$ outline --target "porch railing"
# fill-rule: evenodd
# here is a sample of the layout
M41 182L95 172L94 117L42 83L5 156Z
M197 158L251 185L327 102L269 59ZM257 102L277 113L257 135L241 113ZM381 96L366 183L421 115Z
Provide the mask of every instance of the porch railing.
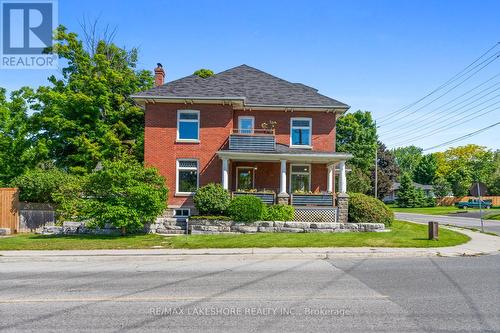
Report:
M229 137L229 150L248 151L275 151L276 147L276 143L275 139L274 130L264 129L233 129Z
M271 205L275 203L276 198L276 194L273 192L247 192L237 191L232 193L233 197L240 196L249 195L254 196L259 198L266 204Z
M334 207L334 194L324 193L326 194L291 194L291 205L296 206L311 206Z

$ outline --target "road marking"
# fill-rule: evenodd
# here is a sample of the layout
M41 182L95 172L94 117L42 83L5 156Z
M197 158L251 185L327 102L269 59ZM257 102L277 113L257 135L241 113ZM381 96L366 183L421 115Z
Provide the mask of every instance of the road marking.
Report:
M386 295L347 296L321 296L311 297L308 295L292 295L284 297L270 297L266 298L260 297L237 296L231 297L213 297L210 295L189 297L183 296L146 297L97 297L65 298L37 298L15 299L0 299L0 303L46 303L69 302L145 302L149 301L153 302L170 301L197 301L206 299L210 301L230 301L247 300L270 301L284 301L300 299L311 300L359 300L382 299L390 297Z

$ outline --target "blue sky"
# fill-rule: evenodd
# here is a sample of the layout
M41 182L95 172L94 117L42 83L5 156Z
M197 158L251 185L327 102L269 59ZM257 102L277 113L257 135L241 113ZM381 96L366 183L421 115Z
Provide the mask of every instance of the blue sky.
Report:
M351 105L353 111L359 109L372 111L377 119L416 100L447 80L500 40L500 1L456 1L452 0L420 1L201 1L77 1L59 0L59 22L75 32L80 32L79 23L86 17L117 28L116 43L121 46L140 48L140 68L151 69L160 61L167 70L167 80L173 80L190 74L198 68L209 68L216 72L245 63L293 82L300 82L317 88L322 93ZM410 116L382 123L380 130L382 140L391 146L423 133L423 125L433 134L410 143L426 148L482 128L500 120L500 110L493 110L497 105L480 112L489 112L484 117L474 118L475 112L482 109L462 108L460 113L453 108L439 117L431 111L500 72L500 58L449 94ZM35 87L46 82L49 71L0 70L0 85L12 90L26 85ZM476 143L496 149L500 149L500 126L466 140L454 144ZM458 126L447 129L438 128L457 120ZM500 96L499 92L491 89L489 97L477 102ZM486 107L498 100L494 99L481 106ZM427 112L430 120L425 123ZM466 103L457 104L457 109ZM500 77L490 83L500 81Z

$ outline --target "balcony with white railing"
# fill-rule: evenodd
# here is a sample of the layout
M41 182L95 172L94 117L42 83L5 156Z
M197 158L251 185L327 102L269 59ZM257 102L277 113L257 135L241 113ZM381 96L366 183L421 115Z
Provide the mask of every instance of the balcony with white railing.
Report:
M242 151L276 151L276 145L275 134L273 129L233 129L229 137L229 150Z

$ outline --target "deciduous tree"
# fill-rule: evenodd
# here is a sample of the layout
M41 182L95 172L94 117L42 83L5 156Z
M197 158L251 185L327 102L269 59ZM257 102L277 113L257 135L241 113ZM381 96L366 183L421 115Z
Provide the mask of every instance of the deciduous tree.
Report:
M370 112L364 112L359 110L353 113L346 114L337 121L336 133L337 145L337 151L342 152L348 152L353 154L353 158L349 160L349 164L358 168L368 175L373 168L375 156L375 151L377 148L377 140L376 127Z
M36 112L33 117L37 139L46 142L50 158L59 167L67 168L76 172L90 172L100 161L113 159L120 156L125 152L131 152L139 159L142 154L142 147L139 143L143 132L144 118L144 111L132 101L130 95L138 91L150 88L154 82L150 71L136 71L137 57L137 49L125 50L108 41L98 40L92 43L93 50L86 49L81 39L74 33L68 32L65 27L60 26L56 31L53 52L59 56L66 65L62 70L62 77L58 78L54 76L49 77L50 85L40 87L35 94L36 102L33 107Z

